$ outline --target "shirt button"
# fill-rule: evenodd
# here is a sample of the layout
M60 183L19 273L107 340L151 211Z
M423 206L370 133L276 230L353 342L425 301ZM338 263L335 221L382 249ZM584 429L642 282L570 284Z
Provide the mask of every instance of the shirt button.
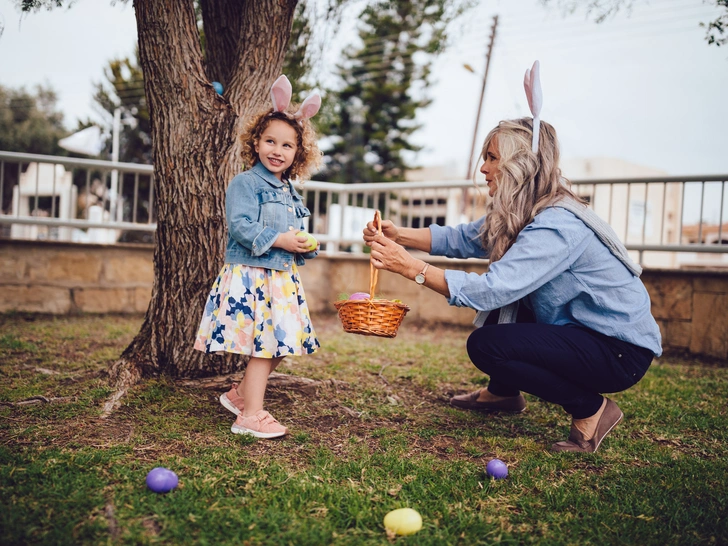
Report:
M293 226L289 226L289 231L292 231L294 229Z
M285 263L283 264L286 268L290 265L288 263Z
M288 211L291 212L293 211L292 207L288 207Z
M622 354L618 354L618 358L622 358Z

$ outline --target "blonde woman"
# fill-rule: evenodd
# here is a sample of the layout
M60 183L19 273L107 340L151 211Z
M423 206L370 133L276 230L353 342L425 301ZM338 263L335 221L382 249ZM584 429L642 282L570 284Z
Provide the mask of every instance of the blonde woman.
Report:
M521 412L527 407L522 391L563 407L573 418L568 440L552 444L553 451L595 452L608 433L622 420L623 414L615 402L601 395L626 390L642 379L654 357L661 354L660 330L651 314L649 296L639 277L642 268L632 262L613 231L574 195L560 173L558 140L554 128L543 120L534 139L532 117L500 122L488 135L482 150L482 168L491 198L486 215L475 222L454 227L401 228L388 221L382 222L383 233L378 236L371 222L364 230L364 240L370 247L374 267L395 272L445 296L449 304L477 309L476 329L468 338L467 351L474 365L491 377L487 388L451 398L451 405L471 410ZM447 257L490 259L489 271L483 275L439 268L409 254L405 247Z

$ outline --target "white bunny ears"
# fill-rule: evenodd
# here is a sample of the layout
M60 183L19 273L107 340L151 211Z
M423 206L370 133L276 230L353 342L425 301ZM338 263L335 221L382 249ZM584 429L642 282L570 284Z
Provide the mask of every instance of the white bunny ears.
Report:
M533 126L532 149L534 153L538 152L539 137L540 129L540 113L543 101L543 96L540 81L540 62L536 60L531 69L526 69L524 80L524 86L530 110L533 117Z
M281 75L273 84L270 93L274 112L285 112L289 105L292 93L292 87L289 81L285 75ZM321 96L317 93L313 93L305 99L298 111L294 114L294 118L300 120L308 119L314 116L319 110L321 106Z

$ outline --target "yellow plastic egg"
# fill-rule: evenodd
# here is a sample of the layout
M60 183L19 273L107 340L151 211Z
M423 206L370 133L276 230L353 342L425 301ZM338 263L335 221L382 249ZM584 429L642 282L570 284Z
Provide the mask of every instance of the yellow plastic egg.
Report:
M308 245L308 249L309 251L313 251L317 249L318 244L317 240L310 234L304 231L300 231L295 234L299 237L306 237L307 239Z
M410 508L401 508L389 512L384 518L384 527L398 535L410 535L419 531L422 527L422 518L418 512Z

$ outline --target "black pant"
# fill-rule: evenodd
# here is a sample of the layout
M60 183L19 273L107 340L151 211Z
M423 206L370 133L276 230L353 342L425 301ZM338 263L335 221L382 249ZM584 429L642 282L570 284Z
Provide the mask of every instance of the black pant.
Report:
M498 313L493 312L484 326L474 331L468 339L467 348L470 359L479 369L490 376L488 390L497 396L517 396L521 390L547 401L560 405L575 419L590 417L598 411L603 401L601 393L621 392L634 385L644 376L654 356L650 350L581 327L552 325L520 322L524 314L519 313L518 322L511 324L492 324Z

